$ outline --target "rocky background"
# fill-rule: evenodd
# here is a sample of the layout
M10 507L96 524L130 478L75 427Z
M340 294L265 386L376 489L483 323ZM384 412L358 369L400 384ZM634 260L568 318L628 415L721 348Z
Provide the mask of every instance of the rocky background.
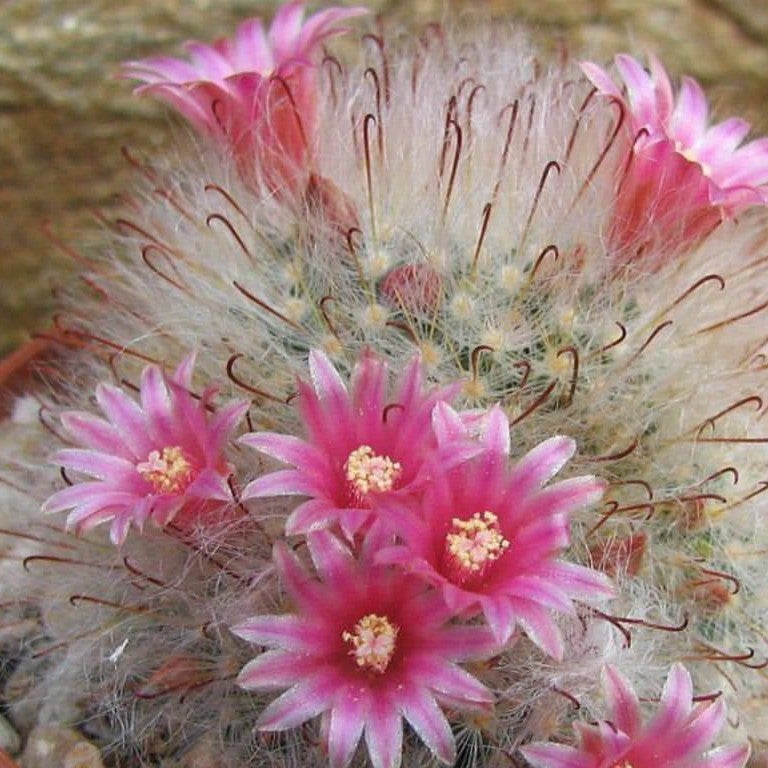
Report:
M0 0L0 359L29 337L28 332L44 328L50 321L53 288L64 279L72 264L42 232L47 227L66 243L85 243L99 232L92 211L115 205L116 195L126 187L130 171L120 152L123 145L150 155L169 139L170 112L156 102L131 98L131 84L114 78L120 61L159 52L178 53L180 43L191 37L206 40L229 33L238 21L250 15L269 14L276 3L260 0L67 0ZM757 131L768 130L768 0L536 0L363 0L378 12L412 23L470 10L527 24L545 48L565 43L579 54L607 61L616 51L657 52L673 74L691 73L704 84L721 118L737 112L752 120Z

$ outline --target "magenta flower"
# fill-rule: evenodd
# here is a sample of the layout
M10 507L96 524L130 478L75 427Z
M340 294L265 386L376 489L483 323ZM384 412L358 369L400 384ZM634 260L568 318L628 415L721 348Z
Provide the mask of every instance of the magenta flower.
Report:
M607 598L614 594L607 576L590 569L555 559L569 543L569 514L600 499L605 485L591 476L575 477L542 489L543 484L562 468L575 450L575 443L566 437L554 437L540 444L510 469L509 464L509 424L501 409L495 406L488 415L483 440L486 450L478 457L462 465L435 475L423 494L418 515L393 503L382 502L382 517L403 542L383 549L377 561L397 564L439 588L454 615L470 614L481 610L500 645L507 641L518 623L534 643L556 658L562 658L563 640L549 610L574 613L572 598L586 600Z
M243 443L296 467L260 476L245 488L242 500L281 495L303 495L311 498L298 506L286 522L286 534L293 535L339 524L349 539L371 518L382 499L393 498L401 503L426 482L435 465L453 466L477 452L478 447L461 424L455 429L440 425L433 429L433 409L438 401L453 398L459 385L423 392L422 367L418 356L411 361L392 397L387 399L387 365L369 353L364 353L352 372L351 394L325 353L315 350L310 353L309 364L313 387L300 382L298 403L308 435L306 440L289 435L264 432L247 434L240 439Z
M676 100L667 74L657 58L650 58L650 74L632 57L623 54L616 57L615 64L627 88L628 99L604 70L588 61L581 67L599 92L617 99L626 108L624 141L631 143L629 158L618 190L612 236L618 246L639 246L653 234L668 242L676 243L694 241L705 235L722 221L753 205L765 204L768 200L768 137L740 146L751 128L744 120L735 117L708 128L708 108L704 92L695 80L685 77Z
M214 507L233 501L227 479L233 470L223 457L223 450L233 430L248 408L248 402L234 402L210 415L207 410L216 389L208 388L198 401L190 392L195 355L189 355L169 379L156 364L147 366L142 373L140 385L140 405L118 388L102 382L96 389L96 399L107 420L85 412L64 412L60 419L67 432L82 448L60 450L51 457L52 461L67 469L96 478L87 482L79 482L52 495L43 505L43 511L51 513L71 509L66 525L81 534L111 519L110 539L120 547L131 524L141 529L148 519L163 527L173 520L183 527Z
M363 732L373 768L395 768L400 765L403 717L439 760L452 765L456 757L454 738L440 704L454 709L490 710L494 698L489 690L456 663L490 657L497 648L489 632L483 627L449 625L450 614L439 597L418 580L392 568L372 565L365 549L359 563L332 533L323 531L308 535L309 550L320 579L312 578L285 544L277 544L273 554L287 594L297 614L256 616L231 629L247 641L275 649L261 654L242 669L238 681L246 690L288 689L264 710L256 726L266 731L291 729L321 714L331 768L342 768L350 762Z
M602 682L609 709L609 719L594 725L576 723L578 747L547 743L534 743L522 749L524 756L536 768L688 768L743 768L749 756L749 747L745 745L728 745L704 753L726 721L726 707L721 699L693 704L691 676L682 664L676 664L670 670L656 715L644 726L638 698L628 681L611 665L603 669Z
M124 63L123 75L144 82L135 92L151 94L171 104L204 134L222 138L238 160L239 167L248 180L256 176L274 188L306 182L313 147L319 88L316 63L322 41L343 31L338 22L366 13L366 9L332 7L303 20L303 1L293 0L279 9L267 34L259 18L250 19L239 26L233 38L220 40L211 45L195 42L185 44L191 61L162 56Z

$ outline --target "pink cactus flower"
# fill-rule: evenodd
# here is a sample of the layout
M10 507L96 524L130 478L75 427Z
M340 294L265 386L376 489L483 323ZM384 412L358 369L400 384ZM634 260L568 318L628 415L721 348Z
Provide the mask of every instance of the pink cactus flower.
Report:
M364 550L359 561L327 530L308 536L309 550L320 580L309 576L291 549L279 542L273 551L276 565L296 614L256 616L232 628L233 633L252 643L272 648L246 665L237 680L242 687L255 690L288 689L264 710L256 726L263 730L276 731L293 728L320 714L331 768L342 768L350 763L363 732L373 768L396 768L401 763L402 723L403 717L439 760L452 765L457 757L453 735L440 704L450 708L489 711L494 700L490 691L457 663L489 658L497 648L486 627L449 625L450 614L435 591L425 590L422 582L395 569L372 565L369 551Z
M601 94L615 98L625 107L625 129L621 139L629 144L629 156L619 183L612 234L615 246L636 249L653 237L674 245L699 240L725 219L732 217L749 206L765 204L768 200L768 138L762 138L739 147L751 128L743 119L732 118L709 127L706 97L698 83L689 77L684 78L676 101L667 73L656 58L650 57L650 74L632 57L622 54L615 58L616 67L626 86L627 98L603 69L591 62L582 63L582 69Z
M148 519L162 527L173 521L184 528L212 508L234 501L227 481L232 469L223 457L223 450L233 430L248 408L248 402L233 402L210 415L207 410L216 389L208 388L198 401L190 392L195 354L186 358L169 379L157 365L148 365L141 374L139 404L117 387L102 382L96 389L96 399L107 420L85 412L66 412L60 417L65 430L81 448L67 448L54 453L51 460L65 468L95 478L55 492L44 504L43 511L51 513L71 509L66 525L81 534L111 519L110 539L118 547L124 542L131 524L140 529Z
M250 19L239 26L233 38L220 40L211 45L190 41L185 45L191 61L163 56L124 63L123 76L144 82L134 92L151 94L171 104L204 134L222 138L233 153L245 178L263 180L271 189L293 188L307 181L312 155L318 99L317 59L323 40L346 31L338 23L368 12L363 8L330 7L304 20L303 1L293 0L279 9L267 34L259 18Z
M569 514L600 499L605 485L591 476L574 477L542 489L543 484L562 468L575 450L575 443L566 437L554 437L540 444L509 468L509 424L505 415L497 406L489 412L483 440L486 450L474 460L434 476L423 494L418 515L393 503L382 502L382 517L403 542L382 549L377 561L399 565L439 588L454 615L466 615L481 610L500 645L506 642L518 624L535 644L556 658L563 657L563 638L549 610L574 613L573 597L581 600L604 599L614 594L606 575L556 558L569 543Z
M418 356L411 361L393 395L387 398L387 365L369 353L364 354L353 370L350 393L325 353L315 350L310 353L309 364L313 387L300 381L298 403L308 433L307 440L289 435L265 432L245 435L240 441L296 468L266 474L250 483L243 492L243 500L281 495L303 495L311 498L298 506L287 520L285 533L293 535L338 525L350 540L372 517L379 503L386 498L395 498L400 503L426 482L435 464L453 466L477 452L479 446L467 436L467 430L462 428L455 432L433 427L433 410L437 401L454 398L459 385L424 392L422 367Z
M729 745L705 752L725 722L726 708L722 699L693 703L691 676L682 664L675 664L669 672L657 713L647 724L643 724L639 701L629 682L611 665L603 669L602 682L609 709L609 718L594 725L579 723L575 725L578 741L577 747L548 743L534 743L522 749L525 758L536 768L669 768L743 768L749 756L749 747L745 745Z

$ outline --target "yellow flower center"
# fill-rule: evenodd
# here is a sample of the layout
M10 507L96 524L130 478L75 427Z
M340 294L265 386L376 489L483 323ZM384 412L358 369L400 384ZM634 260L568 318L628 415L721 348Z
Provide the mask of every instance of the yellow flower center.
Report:
M146 461L136 465L136 469L143 479L150 483L158 493L178 493L184 490L192 477L193 471L192 466L185 456L181 447L177 446L164 447L162 452L155 450L151 451Z
M370 445L362 445L349 454L344 469L347 481L354 495L361 500L370 493L379 493L391 490L402 472L402 468L399 462L394 462L389 456L375 454Z
M451 531L446 535L446 548L453 566L458 568L459 576L468 577L481 572L485 567L499 558L508 548L510 544L498 528L498 516L487 510L482 513L475 513L471 518L465 519L453 518Z
M365 616L358 621L351 633L346 631L342 632L342 639L351 645L350 655L354 656L357 666L361 668L381 674L385 672L393 656L395 649L395 644L399 628L391 623L387 617L377 615L372 613Z

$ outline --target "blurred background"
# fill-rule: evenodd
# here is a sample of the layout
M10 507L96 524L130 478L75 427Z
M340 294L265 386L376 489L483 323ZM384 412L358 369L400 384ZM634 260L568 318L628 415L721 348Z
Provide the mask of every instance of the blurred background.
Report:
M72 264L42 232L46 227L64 242L84 246L100 236L93 210L115 207L117 195L128 187L130 173L120 151L123 145L150 156L171 138L169 110L154 101L131 98L131 83L114 78L120 61L160 53L180 55L180 44L189 37L208 41L231 32L238 22L251 15L271 14L276 2L229 0L0 0L0 359L49 323L53 304L51 289L66 279ZM377 12L412 25L470 11L502 19L513 19L529 27L535 40L546 50L565 43L574 55L608 61L616 52L657 53L674 76L690 73L704 85L719 119L736 113L753 122L755 132L768 132L768 0L462 0L360 0Z

